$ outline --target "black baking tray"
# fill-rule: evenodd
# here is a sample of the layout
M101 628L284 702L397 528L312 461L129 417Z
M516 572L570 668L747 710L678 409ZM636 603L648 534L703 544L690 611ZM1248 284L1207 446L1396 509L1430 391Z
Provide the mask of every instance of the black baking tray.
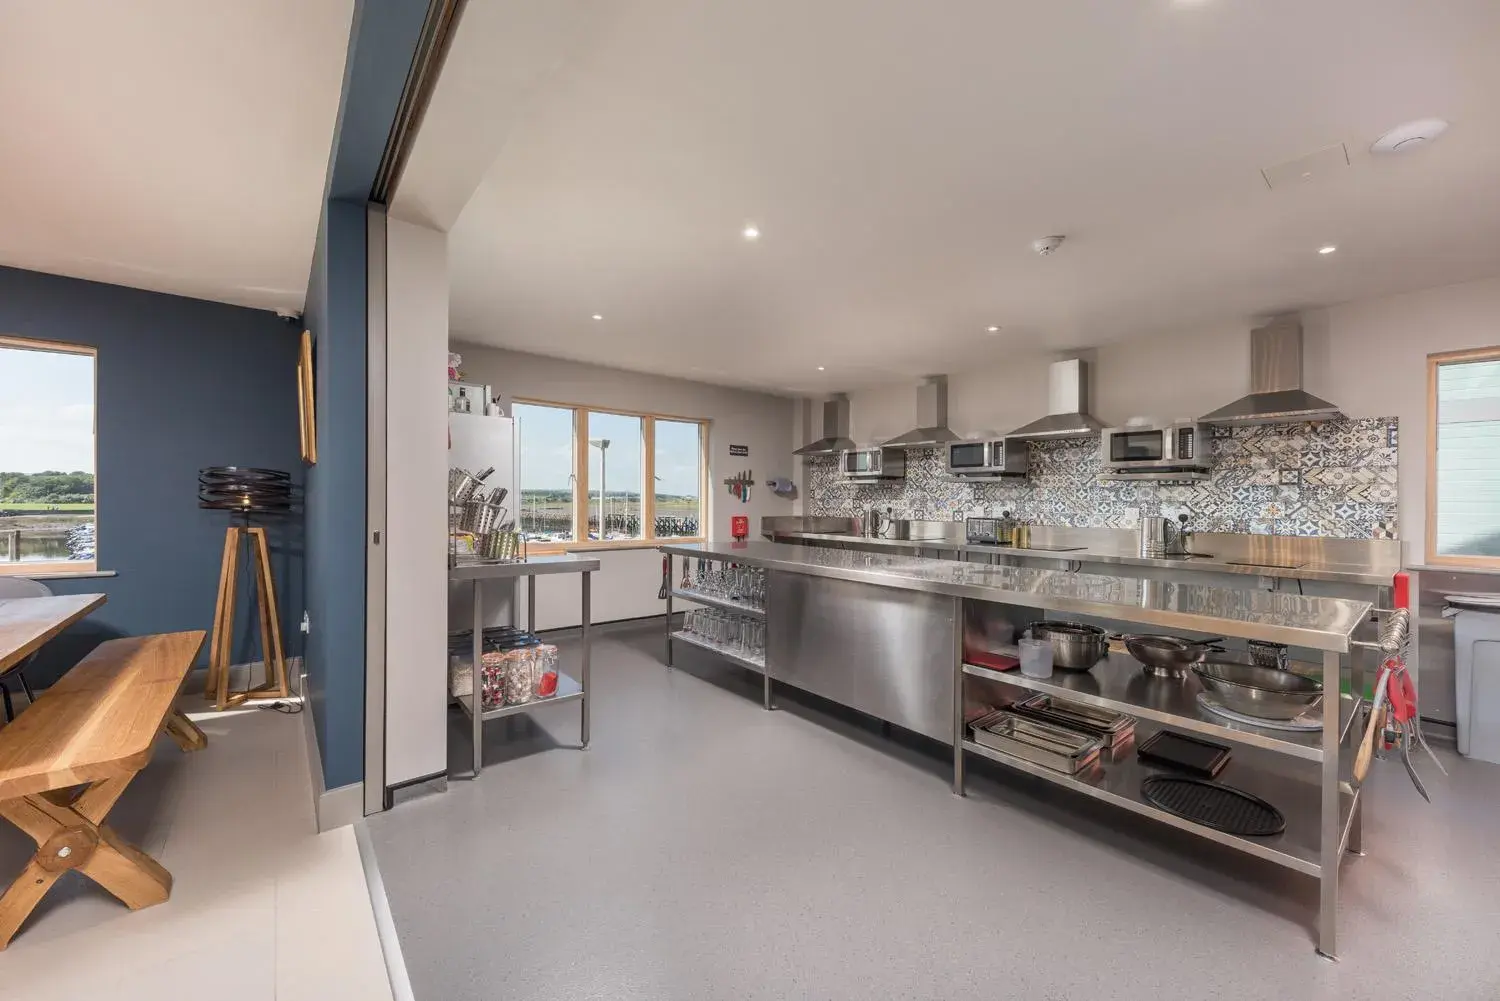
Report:
M1164 765L1192 774L1208 778L1215 778L1229 762L1231 755L1231 747L1201 738L1167 730L1160 730L1137 746L1138 757L1142 760Z

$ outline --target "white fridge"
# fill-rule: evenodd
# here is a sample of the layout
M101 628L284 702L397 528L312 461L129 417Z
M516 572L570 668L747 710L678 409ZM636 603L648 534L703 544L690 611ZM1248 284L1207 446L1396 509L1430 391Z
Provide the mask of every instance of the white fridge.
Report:
M461 468L476 474L490 467L495 469L484 481L483 489L487 492L503 487L508 492L504 502L508 510L505 518L519 520L520 508L519 473L519 454L516 421L508 417L458 413L449 414L450 437L448 469ZM484 625L488 627L512 622L511 612L518 595L518 585L507 589L492 581L484 587ZM449 583L448 632L468 630L472 621L472 586L465 582ZM521 609L516 606L517 622L524 621L520 617Z

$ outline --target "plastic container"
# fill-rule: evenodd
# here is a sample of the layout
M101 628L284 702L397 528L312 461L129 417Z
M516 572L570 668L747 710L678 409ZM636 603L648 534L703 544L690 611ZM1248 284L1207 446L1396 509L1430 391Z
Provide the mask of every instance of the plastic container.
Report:
M1022 637L1018 642L1020 653L1020 668L1023 675L1035 678L1049 678L1053 672L1053 650L1050 640Z

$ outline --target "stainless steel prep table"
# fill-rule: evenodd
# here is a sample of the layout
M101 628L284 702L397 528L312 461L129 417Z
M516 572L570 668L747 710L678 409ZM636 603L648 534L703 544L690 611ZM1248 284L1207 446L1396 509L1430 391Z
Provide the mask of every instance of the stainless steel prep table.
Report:
M1139 691L1127 675L1139 672L1127 658L1110 657L1092 672L1031 679L963 663L964 603L979 602L1087 616L1160 629L1284 643L1320 653L1321 664L1305 664L1331 694L1340 692L1341 656L1351 653L1351 635L1371 614L1370 602L1072 572L1042 567L1008 566L765 542L664 545L673 596L690 601L702 598L677 586L671 559L697 557L767 569L766 662L748 665L764 673L766 707L771 707L772 682L781 681L953 745L953 791L963 795L965 754L976 754L1321 880L1318 951L1331 956L1335 950L1338 868L1343 852L1361 850L1360 794L1341 776L1341 765L1353 760L1345 745L1357 719L1363 678L1351 663L1351 695L1326 700L1321 730L1309 735L1238 726L1197 711L1192 700ZM1139 781L1154 770L1130 755L1090 778L1059 774L967 740L963 709L966 678L1027 688L1135 715L1146 729L1158 723L1213 736L1238 747L1227 781L1279 803L1287 819L1287 832L1267 839L1227 835L1160 810L1143 800ZM669 613L667 651L683 634L672 633ZM1296 774L1316 770L1315 782Z
M473 586L472 652L473 682L470 697L456 699L471 721L472 770L468 777L477 778L482 768L482 724L487 721L562 702L577 700L580 704L580 748L586 748L589 742L591 649L591 574L601 567L596 557L573 554L534 556L521 563L469 564L449 568L449 581L471 581ZM578 680L559 670L558 691L554 696L539 701L487 710L482 710L480 677L483 639L483 586L488 581L509 580L513 588L523 576L527 583L527 630L535 632L535 579L538 575L581 573L581 661ZM512 622L515 626L517 603L513 597L510 605Z

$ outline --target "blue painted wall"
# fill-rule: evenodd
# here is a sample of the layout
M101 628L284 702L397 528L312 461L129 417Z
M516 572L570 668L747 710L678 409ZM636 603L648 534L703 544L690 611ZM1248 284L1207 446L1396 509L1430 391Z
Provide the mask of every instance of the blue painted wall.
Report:
M428 0L356 0L322 211L305 306L307 326L315 335L320 462L309 471L307 486L307 558L305 582L311 625L306 651L307 687L327 789L362 781L364 757L367 386L367 280L366 207L427 13Z
M321 221L306 306L306 322L315 339L316 396L318 405L318 463L308 469L306 517L307 557L305 582L311 626L306 645L307 694L315 724L326 789L357 782L363 777L366 609L365 604L367 470L367 401L366 210L363 203L328 201Z
M227 515L198 508L196 477L202 466L235 464L284 469L302 484L295 377L300 329L268 312L22 270L0 267L0 333L96 347L97 416L98 566L119 576L48 582L59 593L106 592L107 604L48 645L28 677L47 684L97 643L116 636L211 628ZM303 604L301 517L268 522L287 653L300 653L299 623ZM235 660L251 659L253 619L242 613L237 622Z

